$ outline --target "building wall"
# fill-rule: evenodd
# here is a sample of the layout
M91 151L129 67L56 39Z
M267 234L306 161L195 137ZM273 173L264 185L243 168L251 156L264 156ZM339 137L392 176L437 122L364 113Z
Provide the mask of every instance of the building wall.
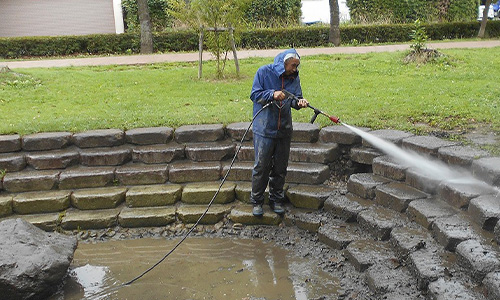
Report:
M113 0L0 0L0 37L31 36L86 35L87 34L110 33L116 33L115 24L115 19L113 7Z

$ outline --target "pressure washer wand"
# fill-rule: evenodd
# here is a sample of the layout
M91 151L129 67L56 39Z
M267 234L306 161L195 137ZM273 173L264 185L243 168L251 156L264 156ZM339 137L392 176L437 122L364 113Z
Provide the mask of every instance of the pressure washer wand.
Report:
M340 119L339 118L335 116L331 116L316 108L309 104L308 103L308 107L314 110L314 114L310 122L311 124L314 123L314 122L319 114L321 114L329 118L332 122L336 123L340 123ZM297 101L299 100L295 95L291 93L284 89L282 91L285 95L287 98L291 98Z

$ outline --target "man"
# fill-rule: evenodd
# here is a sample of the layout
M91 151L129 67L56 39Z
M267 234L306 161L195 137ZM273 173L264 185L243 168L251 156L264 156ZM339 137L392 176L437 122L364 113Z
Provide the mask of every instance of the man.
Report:
M269 183L269 198L271 208L278 214L284 214L283 202L284 198L284 185L289 156L292 131L291 107L298 109L308 106L308 101L302 98L302 91L300 83L298 68L300 63L300 57L294 49L289 49L277 55L274 59L274 63L260 67L255 76L250 97L253 102L253 112L254 116L265 104L272 101L271 105L262 111L255 119L253 125L253 139L255 155L255 161L252 173L252 182L251 201L253 205L253 215L260 217L263 213L264 192ZM299 100L287 99L283 89L295 95Z

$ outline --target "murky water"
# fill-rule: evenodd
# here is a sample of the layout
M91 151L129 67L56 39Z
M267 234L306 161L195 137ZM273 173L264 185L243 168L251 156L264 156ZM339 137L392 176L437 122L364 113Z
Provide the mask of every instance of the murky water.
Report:
M324 297L336 299L339 280L318 269L314 261L296 257L271 243L265 243L259 240L206 238L189 238L178 249L161 264L137 281L128 286L116 288L140 274L156 262L175 245L176 240L152 239L124 240L93 244L80 243L75 253L70 277L61 291L49 300L92 299L268 299L296 299L303 300Z

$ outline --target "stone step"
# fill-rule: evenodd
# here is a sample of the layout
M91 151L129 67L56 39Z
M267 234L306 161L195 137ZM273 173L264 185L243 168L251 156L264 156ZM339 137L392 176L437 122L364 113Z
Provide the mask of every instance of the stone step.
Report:
M385 156L380 156L373 159L372 170L373 168L373 174L381 176L392 180L399 181L405 181L406 177L406 171L409 167L404 164L398 162L390 156L384 155Z
M378 157L383 155L380 151L374 148L368 147L358 147L354 148L351 148L350 153L350 159L355 162L362 164L368 165L372 165L374 159Z
M81 164L80 157L80 153L78 148L74 147L70 147L65 149L60 149L48 151L44 151L30 152L25 154L26 160L26 164L36 170L63 169L76 165ZM18 171L23 169L21 167Z
M23 170L26 166L26 164L27 166L25 153L21 152L16 152L12 153L1 153L0 156L0 169L4 171L5 172L15 172Z
M469 146L458 145L456 146L450 146L439 148L437 155L439 159L449 165L470 168L474 160L479 158L488 157L491 155L486 151Z
M135 186L129 187L126 196L126 202L127 206L132 208L137 207L148 207L167 206L172 205L181 200L182 190L183 186L176 184L167 184L163 185L153 185Z
M309 123L294 122L293 125L292 142L301 143L314 143L318 141L319 137L320 129L318 125Z
M404 216L398 213L393 210L381 207L374 206L374 207L361 211L358 215L358 221L359 225L370 233L374 238L384 241L390 239L390 233L394 228L404 226L408 221Z
M398 212L405 212L409 204L410 203L415 200L428 198L429 195L422 192L403 183L394 182L381 185L375 187L376 202L377 204L391 209Z
M130 146L123 146L100 148L92 148L84 149L80 150L80 161L81 165L88 166L117 166L122 165L132 160L132 151Z
M386 184L391 181L387 179L370 173L358 173L350 176L347 183L347 187L348 191L363 198L368 199L374 199L376 195L376 190L377 186Z
M403 149L407 149L415 152L430 156L437 157L439 149L445 147L456 146L460 143L451 141L444 140L434 136L412 136L403 139L401 145Z
M360 212L368 209L374 205L373 201L364 199L352 194L348 194L346 195L333 195L328 198L327 199L324 204L324 209L333 213L334 215L347 222L356 222L358 218Z
M475 160L472 164L472 171L475 176L489 184L500 187L500 157L485 157Z
M218 142L190 143L186 144L185 149L186 157L191 160L199 162L204 161L218 161L230 159L234 156L235 151L235 144L231 142L222 141Z
M60 177L61 171L55 170L47 170L37 171L29 170L27 171L15 172L11 173L7 172L3 179L3 189L7 191L12 193L34 191L42 191L49 190L57 188ZM62 189L65 189L64 185Z
M355 240L348 244L345 250L345 255L348 260L354 267L358 272L362 272L366 271L369 267L375 264L384 263L390 264L395 261L397 261L397 258L393 252L390 245L386 242L369 240Z
M167 225L172 223L176 221L176 208L173 206L162 206L158 207L136 207L132 208L126 207L121 210L118 216L118 224L123 227L129 228L134 227L159 227Z
M112 147L116 146L123 145L125 141L125 132L121 130L117 129L99 129L97 130L92 130L84 132L78 133L73 134L72 139L73 144L80 148L89 148L108 147Z
M300 184L291 186L286 190L286 196L293 205L298 208L313 209L317 210L322 208L326 199L337 190L330 186L320 185L310 185Z
M414 228L406 227L396 227L391 231L390 238L390 242L401 262L402 261L406 261L410 254L421 249L425 249L434 246L434 248L438 248L437 247L436 243L429 232L423 228L419 227Z
M435 238L446 250L454 252L457 246L462 242L471 239L477 238L481 237L473 229L470 222L461 216L455 214L454 216L439 218L434 221L432 225L432 233Z
M253 207L250 205L245 205L241 204L232 209L229 215L228 214L228 219L235 223L239 223L245 225L276 225L280 224L282 220L281 216L280 216L275 213L267 206L263 206L264 212L263 217L257 217L253 216L252 211Z
M500 203L498 195L482 195L471 200L468 208L468 212L471 217L471 219L481 226L482 229L489 231L493 231L495 227L499 222L500 216Z
M74 209L68 209L62 220L61 225L63 229L68 230L77 230L96 229L100 229L111 228L118 225L118 216L121 210L121 207L112 209L93 210L89 210L85 211Z
M404 138L405 139L414 136L413 134L406 132L397 130L385 129L380 129L382 130L378 130L370 131L370 134L377 138L381 139L388 142L398 145L401 145ZM362 145L366 147L375 147L378 145L371 145L369 141L362 139Z
M442 182L438 188L438 193L439 198L445 201L452 206L461 209L467 209L471 200L482 195L490 195L495 198L495 196L492 189L486 186L481 186L473 184L461 183L446 182Z
M64 148L70 145L72 137L72 134L68 132L47 132L45 133L39 133L26 135L22 137L22 149L26 151L35 151L52 150Z
M388 294L392 295L391 298L396 299L405 299L405 296L397 294L404 287L416 281L409 272L405 268L401 268L391 265L384 264L378 263L380 264L375 264L369 267L366 272L366 281L369 288L378 299L387 299L389 296L382 297L382 295Z
M445 276L445 270L447 270L443 262L442 256L442 252L438 250L430 248L424 248L410 253L408 259L408 267L410 271L417 280L418 286L422 290L427 290L430 283L439 279Z
M182 192L181 201L187 204L207 204L210 202L220 186L220 182L198 182L194 183L189 183L185 185ZM229 182L225 182L222 186L213 203L218 204L224 204L229 203L234 201L235 197L235 190L236 184Z
M12 211L18 214L33 214L55 212L62 211L70 207L70 199L71 191L45 191L41 192L30 192L18 194L12 198Z
M500 270L500 263L498 251L495 251L491 245L486 245L475 239L472 239L461 242L456 248L456 252L459 264L468 271L471 277L476 283L480 284L489 273Z
M331 126L323 127L320 132L319 137L319 141L326 143L336 143L342 145L348 146L357 145L361 144L361 137L348 128L344 126L333 125L335 126ZM364 131L370 131L370 129L366 128L358 128Z
M151 165L139 163L132 163L117 167L115 171L115 178L114 182L116 182L121 185L137 185L156 184L160 184L168 182L168 175L169 173L167 164L159 164Z
M185 145L182 145L175 142L169 142L171 143L164 144L148 145L134 146L132 149L132 158L134 162L138 162L146 164L164 164L169 163L176 160L181 160L185 158Z
M222 220L232 209L232 205L224 205L214 204L206 211L207 207L206 205L180 205L177 209L177 215L180 221L181 221L185 224L190 224L194 223L206 212L204 217L200 220L200 224L215 224Z
M103 209L114 208L118 206L125 201L125 196L128 188L122 187L106 187L104 188L83 189L75 190L71 195L71 202L72 206L81 210L96 210Z
M430 198L428 199L421 199L413 201L408 205L407 214L410 219L428 230L431 230L433 224L436 220L440 218L444 218L456 215L458 212L452 207L448 204L438 198Z
M224 128L222 124L205 124L203 125L187 125L181 126L175 130L174 135L175 141L181 144L187 143L208 142L214 142L219 141L224 139L225 135Z
M127 143L138 145L146 145L161 144L165 144L173 139L174 129L169 127L153 127L149 128L136 128L125 131L125 139Z
M429 284L428 290L429 298L439 300L458 299L469 300L484 299L483 297L479 298L473 291L467 288L466 284L452 279L439 278L435 281Z
M115 167L76 167L61 171L59 178L59 189L76 189L83 188L100 187L109 186L113 184L115 179Z
M354 241L359 240L366 238L364 234L362 229L358 226L352 225L351 223L337 222L329 222L325 224L322 224L318 231L318 235L319 241L335 249L340 250L345 249L350 243Z
M221 163L217 161L215 162L203 162L181 161L177 161L169 165L169 181L173 183L201 182L208 181L213 181L221 179Z
M321 217L311 211L300 209L293 208L291 209L287 209L287 211L283 218L284 224L288 226L295 226L300 229L308 231L312 233L317 233L321 225L322 221Z

